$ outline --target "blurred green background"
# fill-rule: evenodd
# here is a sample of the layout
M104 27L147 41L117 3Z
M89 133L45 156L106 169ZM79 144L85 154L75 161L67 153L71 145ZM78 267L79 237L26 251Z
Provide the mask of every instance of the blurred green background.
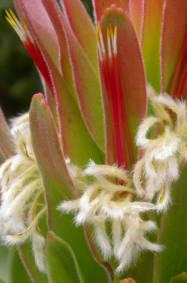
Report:
M21 42L16 34L5 20L5 10L9 8L13 8L12 1L8 0L0 0L0 104L3 110L7 117L11 117L18 114L22 113L28 109L30 103L31 97L34 93L41 91L41 87L39 78L36 70L32 62L27 53L24 49ZM90 14L92 14L91 0L82 0Z

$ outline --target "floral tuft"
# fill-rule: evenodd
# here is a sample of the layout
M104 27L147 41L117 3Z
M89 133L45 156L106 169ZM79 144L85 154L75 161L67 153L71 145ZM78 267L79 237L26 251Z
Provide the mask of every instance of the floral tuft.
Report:
M171 201L170 192L171 194L171 186L179 177L180 168L187 159L187 110L186 103L182 101L173 98L166 94L156 96L151 89L150 101L154 111L154 116L147 117L140 125L137 135L137 144L142 150L142 157L135 166L133 179L135 184L136 190L139 195L150 201L157 197L157 202L158 210L166 210ZM149 138L150 131L155 132L157 137Z
M21 244L29 238L32 240L33 253L35 257L37 265L40 271L44 272L46 270L44 256L44 250L45 240L38 230L38 223L40 219L45 212L46 209L43 204L43 186L39 171L36 162L32 146L29 124L29 114L25 114L17 118L12 121L11 133L16 147L16 154L7 160L1 165L0 170L1 197L0 216L0 236L3 242L9 245Z
M64 201L59 207L60 210L66 213L75 212L75 223L78 225L89 224L93 225L94 231L94 235L96 243L100 249L105 259L110 259L111 257L115 257L119 263L116 271L120 273L129 268L132 263L135 262L139 254L144 250L149 250L157 253L163 249L160 245L150 242L146 237L147 233L156 230L156 224L152 221L145 221L141 215L143 213L154 211L156 208L154 204L142 201L136 201L136 193L130 176L127 171L116 166L102 165L97 165L93 162L90 162L86 169L83 171L82 176L85 175L85 189L79 199L68 201ZM107 225L111 226L112 236L107 230Z

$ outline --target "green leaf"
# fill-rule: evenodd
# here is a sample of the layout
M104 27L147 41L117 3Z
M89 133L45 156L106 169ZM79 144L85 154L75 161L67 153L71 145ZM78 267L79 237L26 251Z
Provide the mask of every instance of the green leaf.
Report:
M68 193L76 194L74 187L69 177L63 158L58 141L58 138L54 122L50 110L41 95L36 95L33 100L30 113L32 138L34 150L35 152L37 161L43 178L44 186L46 190L46 197L48 209L48 221L49 229L53 231L71 246L74 252L76 259L79 264L80 272L84 283L90 283L90 274L94 271L94 277L96 282L108 282L108 278L105 270L96 263L87 245L82 228L77 228L74 224L71 216L67 215L62 215L56 210L61 201L68 198Z
M70 56L71 54L72 67L80 106L80 110L83 116L86 123L88 129L93 139L96 143L100 149L104 151L105 142L104 139L104 130L103 111L101 97L101 92L99 80L98 75L98 68L95 72L88 58L77 40L75 36L72 32L71 29L67 23L65 23L65 28L67 32L67 36L69 44Z
M63 280L63 283L75 283L82 282L82 280L80 276L78 268L78 264L75 257L73 252L70 246L64 241L51 232L49 232L47 242L47 255L48 265L49 275L48 275L50 283L61 283Z
M187 180L187 167L185 167L180 177L179 181L175 184L172 195L172 202L171 206L166 213L162 216L161 220L161 224L159 236L159 242L165 246L164 251L155 256L154 271L154 283L170 282L170 279L183 272L187 272L187 209L187 192L186 188Z
M35 263L35 261L32 252L32 246L30 242L28 242L18 247L18 249L17 250L22 262L23 262L25 269L26 270L28 275L30 276L32 283L48 283L48 281L47 276L43 273L39 272L39 271Z
M61 136L63 144L63 148L65 155L69 157L75 164L81 165L85 165L91 159L99 163L103 161L103 154L96 145L90 136L82 118L80 111L76 102L74 98L69 94L64 81L57 71L52 63L48 61L50 68L49 68L52 75L54 86L54 91L56 99L56 105L58 112L59 124L61 132Z
M9 274L9 278L8 282L11 283L18 283L22 282L27 283L36 283L30 279L19 256L17 251L15 250L17 249L12 248L10 256Z
M52 0L42 0L49 14L56 29L59 41L59 44L61 44L61 51L62 57L67 65L69 59L69 55L71 56L72 69L74 77L76 89L76 93L74 95L79 104L80 110L89 131L93 139L100 148L104 151L104 137L103 114L101 97L98 72L98 67L94 69L90 59L87 55L85 51L80 44L72 30L68 22L66 21L64 16ZM65 32L68 42L69 54L66 53L66 39L63 37ZM66 78L63 73L63 80L67 90L69 88L68 81L66 81L67 76ZM76 3L75 6L79 4L75 1L69 1L66 3ZM69 10L69 4L63 4L68 6L68 12ZM86 42L89 42L89 38L86 38ZM96 49L94 54L97 55ZM76 11L76 7L75 9L71 11ZM70 81L70 86L72 83ZM75 88L73 91L75 92Z

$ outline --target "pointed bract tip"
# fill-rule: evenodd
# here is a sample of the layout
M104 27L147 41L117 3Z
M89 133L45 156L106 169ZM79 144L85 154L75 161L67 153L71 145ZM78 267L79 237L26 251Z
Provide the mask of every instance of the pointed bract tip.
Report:
M6 13L5 17L7 21L10 25L15 31L18 35L22 42L30 41L33 42L32 36L27 28L25 23L21 20L19 20L15 13L10 9L9 9L4 13Z

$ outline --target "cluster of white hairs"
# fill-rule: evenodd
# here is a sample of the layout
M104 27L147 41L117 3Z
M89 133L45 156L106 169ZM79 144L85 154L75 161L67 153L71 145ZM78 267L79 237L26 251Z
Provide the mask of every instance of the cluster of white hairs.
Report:
M152 90L150 98L154 113L154 116L147 117L140 126L137 135L137 145L142 149L142 158L135 164L133 180L138 195L143 198L149 201L156 200L157 209L161 211L166 210L171 200L171 184L179 178L181 164L187 160L187 109L185 101L175 100L170 96L166 94L155 96ZM150 131L155 131L155 137L149 138Z
M78 225L91 224L93 227L94 239L105 259L115 258L118 263L117 272L121 273L135 263L140 253L146 250L157 252L162 251L162 246L149 240L147 234L157 229L156 224L151 220L145 220L144 214L151 212L160 212L166 210L171 200L171 184L178 179L181 163L187 160L187 108L185 102L175 100L167 94L157 96L151 92L149 96L152 105L154 116L147 117L141 124L138 130L136 141L142 157L136 163L131 173L115 165L98 165L91 161L85 169L79 168L67 158L66 163L75 186L80 192L79 198L62 202L57 209L65 213L75 213L75 223ZM0 168L1 197L0 214L0 236L5 243L12 244L22 243L30 237L32 241L33 253L39 270L45 272L46 268L44 252L45 240L38 228L38 221L45 211L45 204L40 202L43 197L43 185L33 151L29 123L29 115L25 114L13 121L11 130L16 149L16 154L2 164Z
M29 238L31 238L32 242L33 253L37 265L40 271L45 272L46 269L44 253L45 241L44 237L38 232L37 225L39 220L45 211L43 204L41 205L41 197L43 193L43 187L33 150L32 146L29 122L29 114L25 114L12 121L11 133L16 149L16 154L7 160L1 165L0 170L1 199L0 212L0 236L2 241L6 244L10 245L21 244Z
M120 273L132 264L143 250L148 250L158 252L163 248L159 245L151 242L146 238L146 233L153 231L157 228L153 221L144 221L140 214L155 210L155 205L147 202L133 201L135 193L131 179L126 171L116 166L100 165L90 162L87 168L82 172L81 181L83 183L83 174L85 177L85 182L83 191L81 196L79 199L68 201L64 201L59 207L60 210L67 213L72 212L76 212L75 221L77 225L88 223L93 225L94 234L96 243L100 249L105 259L110 259L111 257L115 257L119 263L116 271ZM80 177L80 172L73 170L75 183ZM109 224L110 225L111 233L106 229ZM79 172L77 177L74 172Z
M79 199L63 202L58 208L65 213L75 212L75 223L78 225L87 223L93 225L95 240L101 251L106 259L114 257L118 260L119 264L117 268L117 272L122 272L130 267L136 260L139 254L144 250L148 250L158 252L162 250L162 246L151 242L146 238L147 233L155 230L157 225L152 221L144 221L142 214L152 211L158 212L165 211L171 201L171 186L179 177L181 163L187 160L187 108L185 102L173 98L167 94L156 95L151 88L149 90L149 96L152 106L154 115L146 118L141 124L138 130L136 142L141 152L141 157L134 166L133 172L127 172L123 169L116 166L100 165L90 162L86 169L81 173L79 169L69 164L69 168L73 179L80 189L82 185L81 195Z

